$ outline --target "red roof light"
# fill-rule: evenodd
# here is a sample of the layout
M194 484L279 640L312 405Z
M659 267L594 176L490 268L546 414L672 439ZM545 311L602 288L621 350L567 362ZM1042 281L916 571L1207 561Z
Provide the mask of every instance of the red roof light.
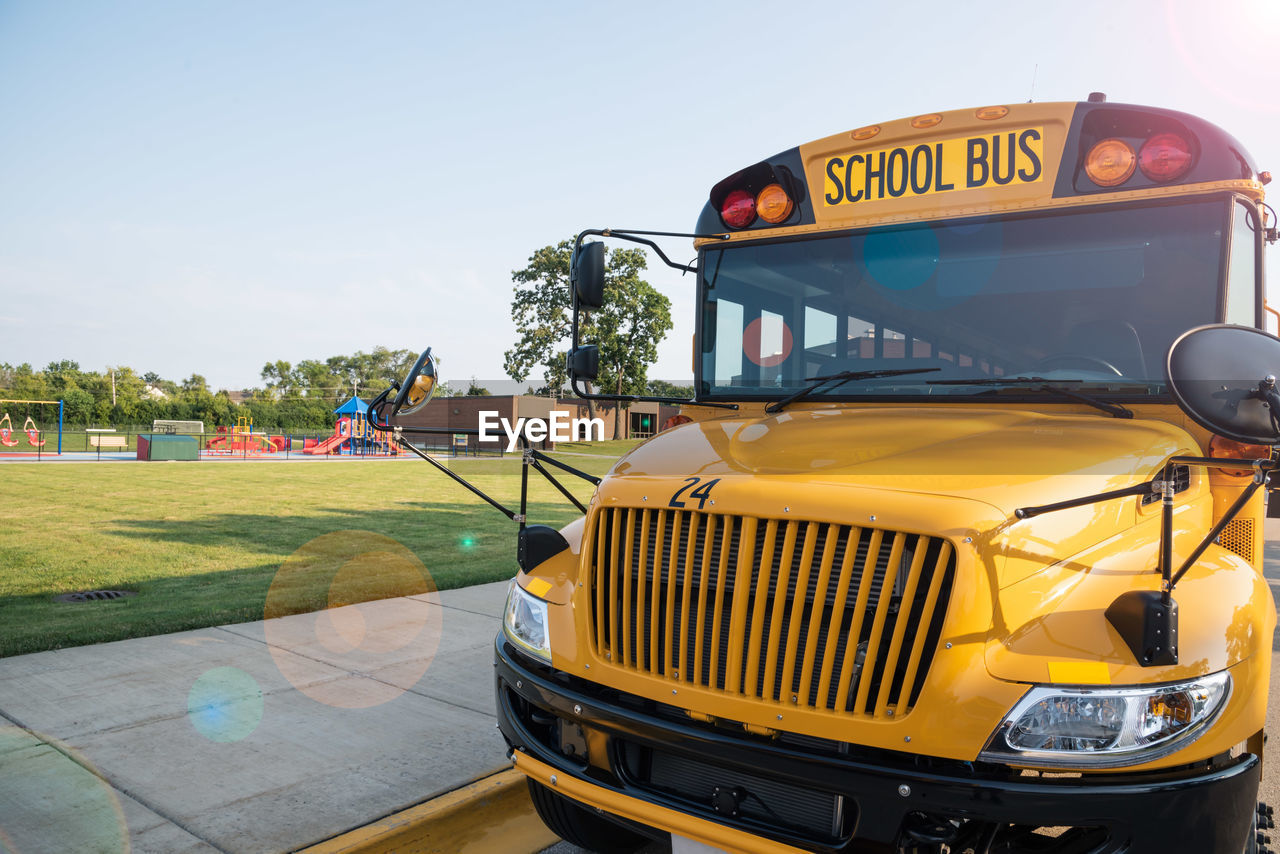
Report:
M740 229L748 226L756 219L756 206L755 197L751 194L742 190L735 190L727 194L721 205L720 213L725 224L731 228Z
M1144 143L1139 154L1139 166L1143 174L1153 181L1166 182L1182 177L1189 171L1192 161L1192 154L1189 143L1181 136L1171 133L1163 133L1152 136Z

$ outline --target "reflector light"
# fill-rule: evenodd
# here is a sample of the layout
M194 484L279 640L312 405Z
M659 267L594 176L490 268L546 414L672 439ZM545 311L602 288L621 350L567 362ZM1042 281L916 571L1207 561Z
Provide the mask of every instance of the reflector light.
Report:
M881 130L880 126L875 125L859 128L850 133L853 140L860 141L870 139L879 134Z
M915 128L927 128L932 127L940 123L943 118L940 114L927 114L929 115L920 116L913 118L910 122L911 126Z
M793 202L780 184L774 183L763 188L756 197L755 204L756 211L760 218L771 224L775 224L785 221L791 214L794 208Z
M1218 435L1213 435L1208 448L1208 456L1214 458L1267 459L1270 455L1270 448L1262 445L1247 444ZM1252 475L1252 469L1222 469L1221 472L1226 475L1243 477Z
M1182 176L1191 168L1192 154L1189 143L1181 136L1171 133L1161 133L1151 137L1143 144L1138 157L1139 166L1144 175L1157 182L1169 182Z
M721 205L721 217L727 226L737 229L748 227L756 218L755 199L751 194L741 190L734 190L727 195Z
M1107 138L1094 145L1086 157L1085 170L1089 178L1098 186L1111 187L1124 183L1133 175L1137 164L1137 158L1131 146L1123 140L1116 138Z
M1009 108L1005 106L991 106L977 110L975 114L976 118L983 120L994 120L1002 118L1009 114Z

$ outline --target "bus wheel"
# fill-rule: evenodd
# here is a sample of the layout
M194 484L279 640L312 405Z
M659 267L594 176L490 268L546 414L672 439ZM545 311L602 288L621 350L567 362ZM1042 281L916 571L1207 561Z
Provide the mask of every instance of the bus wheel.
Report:
M628 854L635 851L648 841L643 837L566 798L530 779L528 783L531 799L540 818L549 829L567 842L585 849L603 854Z

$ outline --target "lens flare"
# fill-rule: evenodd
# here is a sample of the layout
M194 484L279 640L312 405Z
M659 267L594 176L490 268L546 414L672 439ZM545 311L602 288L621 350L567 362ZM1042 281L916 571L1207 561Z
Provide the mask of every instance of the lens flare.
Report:
M1272 44L1280 33L1280 5L1272 0L1224 0L1213 5L1187 0L1165 0L1167 27L1175 55L1188 72L1215 95L1232 104L1263 114L1280 114L1280 100L1273 95L1280 83L1280 68L1264 54L1242 47L1241 32L1248 32L1250 44Z
M113 788L80 753L55 739L14 726L4 725L0 727L0 852L64 851L69 852L128 852L130 848L129 833L119 798Z
M249 673L234 667L219 667L207 671L196 680L188 694L188 718L197 732L211 741L222 743L238 742L252 734L262 720L264 708L263 694L256 680Z
M317 701L338 708L370 708L396 699L416 683L430 667L440 641L442 617L438 594L429 571L408 548L385 536L363 531L343 531L326 534L303 545L282 564L272 582L264 605L265 633L268 648L281 674L298 690ZM315 666L317 661L360 675L340 680L317 678Z

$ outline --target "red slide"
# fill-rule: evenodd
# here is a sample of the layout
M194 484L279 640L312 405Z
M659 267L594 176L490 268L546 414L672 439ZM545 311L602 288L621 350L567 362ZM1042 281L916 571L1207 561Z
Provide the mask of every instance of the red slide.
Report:
M311 447L304 449L304 453L312 455L326 454L330 453L347 440L347 437L342 435L334 435Z
M350 419L344 416L338 420L335 426L334 434L330 437L309 448L304 448L303 453L313 455L325 454L336 452L339 446L350 437L351 429Z

